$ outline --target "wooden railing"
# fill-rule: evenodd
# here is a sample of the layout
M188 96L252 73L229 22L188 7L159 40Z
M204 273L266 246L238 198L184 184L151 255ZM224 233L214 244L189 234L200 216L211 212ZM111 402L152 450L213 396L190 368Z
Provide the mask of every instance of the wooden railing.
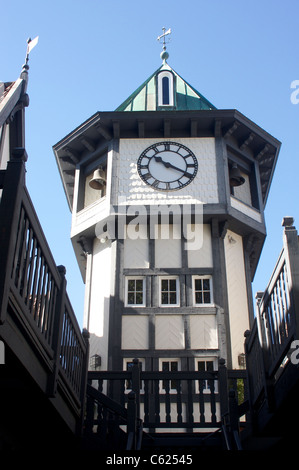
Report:
M10 341L10 327L15 329L15 339L21 334L26 342L26 346L30 346L30 354L34 355L40 368L32 371L41 386L46 382L45 393L52 398L56 396L58 389L76 416L82 418L83 407L85 393L88 355L88 334L82 335L66 291L65 267L61 266L57 267L54 260L25 185L25 164L22 153L19 148L15 156L9 163L6 170L1 172L0 182L2 191L0 209L0 257L1 261L0 276L0 335L18 356L25 367L30 367L30 362L22 352L22 342Z
M291 218L285 218L283 222L284 228L284 245L277 262L267 287L264 292L257 293L257 314L251 331L246 332L245 348L250 394L252 408L259 409L262 403L266 402L269 410L274 410L274 391L281 372L289 362L290 351L292 350L292 344L295 339L299 339L299 256L298 235Z
M293 340L296 329L296 317L294 309L294 304L291 298L292 294L290 285L291 273L288 269L286 251L285 247L281 253L271 279L265 292L258 303L259 318L258 318L260 335L265 353L265 361L268 368L269 375L275 373L290 346L291 341Z
M247 376L245 370L239 370L231 371L227 369L223 360L220 361L218 370L209 372L197 371L162 372L158 371L141 371L138 359L135 359L129 371L88 371L88 379L89 387L87 393L87 416L85 429L88 434L106 435L108 426L107 422L113 413L113 423L115 424L115 412L119 423L120 417L120 410L126 410L130 401L132 391L136 402L136 419L140 420L138 430L142 421L143 429L149 432L174 431L178 432L215 431L222 428L224 424L230 426L232 396L235 400L236 408L233 414L237 414L235 422L239 423L239 418L243 415L243 425L246 421L247 403ZM110 408L99 398L108 396L110 401ZM112 411L112 403L116 403L116 410ZM96 400L95 391L99 393Z

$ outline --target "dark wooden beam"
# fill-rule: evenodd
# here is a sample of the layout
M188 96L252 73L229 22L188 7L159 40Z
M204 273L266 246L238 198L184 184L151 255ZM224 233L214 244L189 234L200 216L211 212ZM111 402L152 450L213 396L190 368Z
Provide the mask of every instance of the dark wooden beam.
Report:
M239 146L241 150L245 150L245 148L249 146L249 144L253 141L254 137L255 137L253 133L250 133L248 136Z
M234 121L233 125L232 125L228 128L224 134L224 136L222 137L226 138L230 136L236 131L240 124L239 122L235 121Z
M191 137L197 137L197 120L191 119L190 127L190 131Z
M170 124L170 120L168 119L164 119L164 137L169 138L170 136L170 131L171 127Z
M145 128L144 121L142 120L138 120L138 137L140 138L144 138L145 136Z
M81 144L89 151L92 152L94 152L96 148L93 142L89 139L84 136L80 137Z
M69 158L70 158L73 163L77 164L79 162L79 158L76 152L73 150L67 147L64 150L64 151Z
M113 122L112 120L113 130L113 137L117 139L121 138L120 137L120 122L118 120L114 120Z
M269 145L267 144L257 153L256 158L260 162L265 154L266 153L267 153L269 149Z
M73 178L75 177L75 175L74 170L68 170L64 169L63 172L65 174Z
M107 140L111 140L112 138L111 132L105 127L102 125L98 125L97 124L96 129L102 137L103 137Z
M266 158L262 158L264 159L260 160L260 167L264 168L264 167L268 169L271 168L272 170L274 159L274 155L270 155Z
M214 129L214 133L215 137L221 137L222 130L221 121L219 120L215 120Z

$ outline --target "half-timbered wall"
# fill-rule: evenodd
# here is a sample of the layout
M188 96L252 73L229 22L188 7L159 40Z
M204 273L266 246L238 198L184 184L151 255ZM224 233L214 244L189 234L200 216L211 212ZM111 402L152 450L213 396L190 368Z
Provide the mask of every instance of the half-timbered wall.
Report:
M193 357L219 356L219 334L223 341L223 313L215 303L213 296L213 260L211 230L209 223L195 228L202 233L202 243L199 250L194 250L188 254L185 249L185 240L179 238L180 230L178 226L170 226L169 239L140 239L132 240L128 238L118 243L122 248L118 250L121 281L116 288L116 296L120 301L118 305L119 311L109 312L122 323L119 354L123 359L118 364L134 355L144 360L151 358L151 364L157 364L153 367L158 369L157 357L170 356L180 363L184 355L192 370L196 365ZM110 344L110 350L117 350L118 337L112 338L114 347ZM161 235L163 227L157 232Z

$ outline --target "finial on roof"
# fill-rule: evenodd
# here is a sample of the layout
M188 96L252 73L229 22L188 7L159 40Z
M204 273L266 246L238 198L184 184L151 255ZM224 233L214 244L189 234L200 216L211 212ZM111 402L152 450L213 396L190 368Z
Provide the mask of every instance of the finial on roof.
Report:
M166 36L172 33L170 27L166 32L166 28L164 27L162 28L163 32L157 39L160 42L163 38L163 49L160 55L160 56L163 61L163 63L167 63L166 62L169 57L169 55L167 51L166 50ZM169 40L171 39L169 38L168 38Z

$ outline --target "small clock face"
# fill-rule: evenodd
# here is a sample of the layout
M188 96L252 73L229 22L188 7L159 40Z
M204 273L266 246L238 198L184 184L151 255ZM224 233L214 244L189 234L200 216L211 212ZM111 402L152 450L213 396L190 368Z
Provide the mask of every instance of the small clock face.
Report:
M191 183L197 173L198 167L198 163L196 158L192 151L182 144L173 142L160 142L152 145L142 152L138 160L137 165L139 175L144 182L155 189L165 191L177 190L182 188Z

